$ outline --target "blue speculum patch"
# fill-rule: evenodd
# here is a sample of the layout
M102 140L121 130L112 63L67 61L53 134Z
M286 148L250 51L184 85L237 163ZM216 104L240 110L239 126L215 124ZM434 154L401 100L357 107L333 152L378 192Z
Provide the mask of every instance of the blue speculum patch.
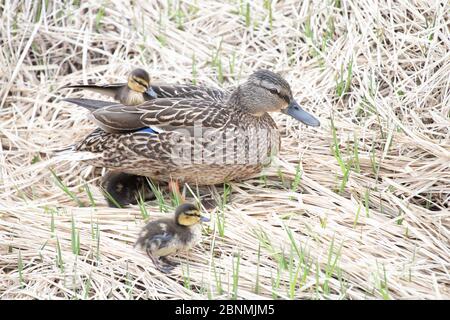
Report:
M158 133L154 130L148 127L144 128L143 128L136 131L136 132L145 133L155 134Z

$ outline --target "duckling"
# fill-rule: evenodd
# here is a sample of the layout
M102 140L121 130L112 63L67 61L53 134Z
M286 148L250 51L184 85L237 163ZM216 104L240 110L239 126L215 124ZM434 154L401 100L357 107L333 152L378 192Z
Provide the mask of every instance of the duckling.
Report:
M146 177L129 174L123 172L109 171L103 178L101 184L102 187L106 193L105 197L110 207L123 207L132 204L137 204L140 197L145 201L153 200L155 197L147 182Z
M135 248L138 245L142 247L153 262L157 269L166 273L170 272L178 263L169 260L166 256L182 251L187 251L198 243L201 237L201 227L200 222L208 222L209 219L201 215L199 210L195 205L188 203L184 203L177 207L174 215L174 219L158 219L147 224L142 230L135 244Z
M130 106L138 105L150 100L157 98L157 95L151 86L150 75L144 70L139 68L132 71L129 76L127 83L123 83L100 85L70 85L63 88L85 89L100 93L113 98L123 104L123 105Z

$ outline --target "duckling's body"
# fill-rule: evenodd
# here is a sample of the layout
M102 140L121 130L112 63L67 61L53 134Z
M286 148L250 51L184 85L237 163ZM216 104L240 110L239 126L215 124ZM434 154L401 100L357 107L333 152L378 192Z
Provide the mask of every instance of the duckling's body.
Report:
M221 102L226 100L231 92L214 88L187 84L179 85L151 84L149 73L142 69L134 69L129 76L127 83L103 84L77 85L69 85L64 88L82 89L96 92L112 98L117 101L127 106L137 105L156 98L177 98L200 99Z
M225 94L219 99L165 98L152 100L137 106L125 106L118 104L106 106L96 100L69 99L69 101L94 110L91 115L101 129L96 130L75 146L76 151L92 153L95 158L86 161L92 165L101 166L131 174L144 175L156 180L168 182L174 180L201 185L220 184L229 181L246 179L259 172L271 162L273 156L277 154L280 146L280 136L275 123L268 112L281 111L308 125L319 126L318 120L300 108L292 96L291 89L285 80L278 75L266 70L261 70L250 76L247 82L237 87L229 96Z
M132 204L137 204L139 200L147 201L155 199L155 195L149 187L146 176L126 174L128 173L110 171L104 177L103 175L101 186L106 193L105 197L110 207L123 207Z
M161 220L151 222L145 226L143 237L144 238L143 243L155 256L162 257L174 254L179 251L187 251L197 244L201 237L201 225L196 225L189 228L182 226L176 224L173 219L159 219Z
M113 98L123 104L128 106L137 105L156 98L156 94L151 87L150 76L144 69L135 69L130 73L127 83L123 83L99 85L70 85L65 87L67 88L84 89L99 93Z
M192 204L186 203L181 205L176 209L174 219L160 219L150 222L143 228L135 245L141 246L147 253L159 270L166 272L171 270L176 264L165 258L180 251L188 251L200 241L201 237L201 221L209 221L209 219L201 216L199 210ZM160 260L165 263L165 266L161 265Z

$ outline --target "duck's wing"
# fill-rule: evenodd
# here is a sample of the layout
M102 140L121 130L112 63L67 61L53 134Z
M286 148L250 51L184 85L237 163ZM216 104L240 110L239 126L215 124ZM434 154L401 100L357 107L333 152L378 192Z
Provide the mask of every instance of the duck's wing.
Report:
M61 100L72 103L85 108L91 111L92 111L105 107L118 104L115 102L105 101L89 99L77 98L66 98Z
M115 84L94 85L96 84L80 85L72 85L64 86L63 88L81 89L86 90L87 90L99 93L109 97L115 98L116 95L118 91L122 88L126 86L126 83L113 83Z
M180 129L193 130L194 126L205 128L221 128L227 125L230 119L230 114L225 106L216 102L199 99L175 99L155 99L136 106L128 106L118 103L99 108L97 106L108 102L86 99L70 99L71 102L89 109L95 109L91 114L92 119L106 132L114 133L135 131L147 127L157 128L162 131L171 131L180 128Z
M145 248L151 248L152 250L156 250L162 247L167 245L173 238L173 226L172 228L173 221L168 219L159 219L161 220L151 222L146 225L141 231L136 242L135 241L135 246L139 245Z
M155 234L157 235L143 237L138 239L137 244L138 244L146 248L146 249L150 249L150 251L157 251L163 247L167 246L168 243L173 239L173 235L172 235L166 233L162 234Z
M158 98L179 98L200 99L218 102L223 102L226 100L230 93L228 90L222 90L214 88L192 85L152 85L152 89L156 92Z

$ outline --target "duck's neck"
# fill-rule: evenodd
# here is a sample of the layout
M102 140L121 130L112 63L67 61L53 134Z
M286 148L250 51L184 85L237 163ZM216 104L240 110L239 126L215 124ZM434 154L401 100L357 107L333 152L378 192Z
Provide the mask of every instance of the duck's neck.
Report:
M258 119L262 117L267 115L267 112L261 111L263 112L258 113L252 112L249 108L245 102L244 104L245 98L243 101L242 98L242 90L249 90L249 88L244 87L245 85L246 84L238 86L232 93L231 93L227 102L228 106L235 109L237 111Z
M228 106L240 110L238 109L241 109L240 103L241 105L241 91L242 89L240 84L235 90L231 93L227 102Z

